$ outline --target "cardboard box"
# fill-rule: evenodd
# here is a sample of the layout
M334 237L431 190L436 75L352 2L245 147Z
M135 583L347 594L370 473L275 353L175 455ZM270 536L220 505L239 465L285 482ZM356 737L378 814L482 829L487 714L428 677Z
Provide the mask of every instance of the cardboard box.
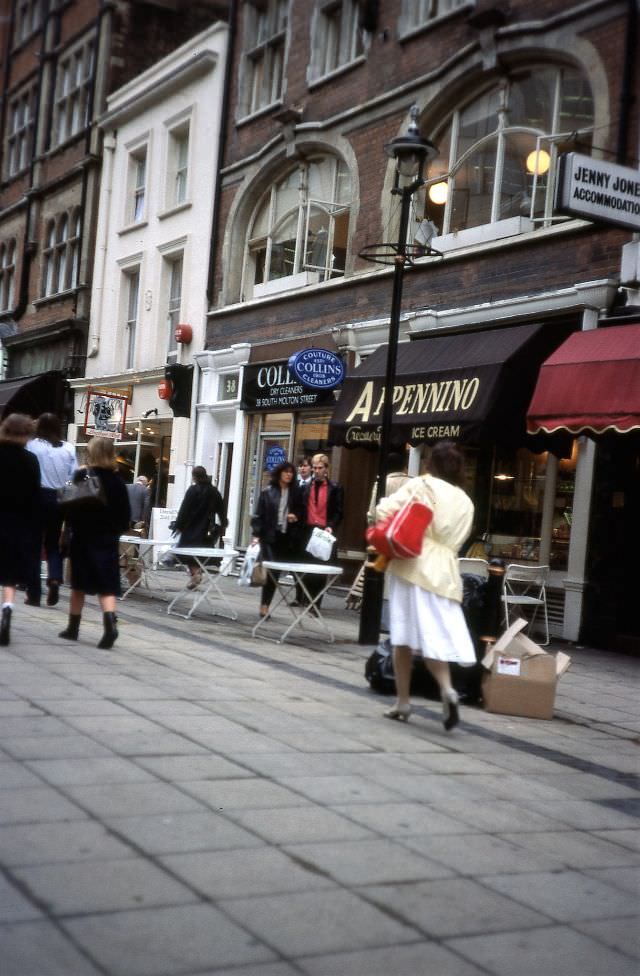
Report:
M520 618L511 625L487 653L482 663L487 672L483 677L482 685L485 710L490 712L542 719L551 719L553 715L557 681L570 665L570 657L562 652L552 656L522 632L528 621Z

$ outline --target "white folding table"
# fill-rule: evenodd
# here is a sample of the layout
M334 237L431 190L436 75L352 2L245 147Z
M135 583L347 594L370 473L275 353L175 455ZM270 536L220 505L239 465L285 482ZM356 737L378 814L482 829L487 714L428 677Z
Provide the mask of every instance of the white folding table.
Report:
M120 553L120 558L126 557L128 565L123 570L123 576L129 571L138 575L132 584L128 579L129 585L121 597L122 601L141 584L150 589L148 574L153 570L149 562L153 560L154 546L160 546L167 547L167 542L133 535L122 535L118 542L129 547L129 551Z
M196 588L190 589L189 584L192 578L190 574L184 586L171 601L167 608L167 613L190 619L195 610L203 603L207 603L214 614L237 620L237 613L228 607L228 602L221 590L216 578L219 571L217 566L210 565L210 559L228 559L238 555L235 550L204 547L199 548L177 547L169 550L171 554L180 557L188 557L196 563L202 575L202 580ZM177 602L187 595L192 597L192 604L187 614L177 612L173 609ZM227 608L227 612L222 612L216 603L212 602L213 597Z
M263 565L275 584L274 598L266 615L259 620L252 630L252 636L269 637L266 633L259 634L260 629L271 619L275 610L284 603L294 619L275 642L283 643L294 628L304 629L311 623L319 625L331 644L335 639L332 631L322 614L322 609L318 602L334 582L342 573L342 567L318 563L295 563L271 561L264 561ZM312 595L305 584L305 576L321 577L324 584L318 593ZM297 587L309 602L303 606L293 606ZM283 574L290 574L296 586L284 582Z

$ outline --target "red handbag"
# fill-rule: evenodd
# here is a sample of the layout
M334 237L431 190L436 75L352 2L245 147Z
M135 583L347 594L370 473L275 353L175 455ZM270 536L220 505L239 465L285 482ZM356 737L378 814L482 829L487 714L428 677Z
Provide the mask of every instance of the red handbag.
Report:
M433 511L425 503L410 499L398 512L368 528L366 532L366 542L380 554L390 559L408 559L418 557L421 553L424 534L433 519Z

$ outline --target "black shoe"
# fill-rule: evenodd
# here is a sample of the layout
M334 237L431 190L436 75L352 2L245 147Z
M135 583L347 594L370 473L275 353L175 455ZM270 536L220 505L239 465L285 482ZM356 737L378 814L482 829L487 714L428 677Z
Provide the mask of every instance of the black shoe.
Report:
M443 726L446 731L451 731L454 727L458 725L459 721L458 700L459 701L457 693L452 689L451 691L442 695L443 717Z
M52 607L58 604L59 598L59 582L51 579L48 583L48 590L46 602L47 606Z
M10 642L10 631L12 608L10 607L3 607L0 622L0 646L8 646Z
M103 635L97 646L100 649L110 649L113 645L118 636L118 632L116 624L117 618L115 612L105 612L103 615L103 622L104 630Z
M41 607L41 598L36 599L29 596L27 596L24 601L25 605L30 606L37 607Z
M66 629L59 633L58 637L69 640L77 640L78 638L81 615L70 614L67 627Z

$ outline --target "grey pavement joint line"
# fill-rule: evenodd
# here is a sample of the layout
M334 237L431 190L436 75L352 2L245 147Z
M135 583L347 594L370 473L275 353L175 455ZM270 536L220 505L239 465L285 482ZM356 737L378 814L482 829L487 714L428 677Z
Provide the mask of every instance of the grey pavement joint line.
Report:
M624 781L627 786L640 792L640 775L622 774L604 765L580 758L550 747L539 745L499 732L474 726L474 734L480 737L557 763L611 781ZM181 638L209 647L213 645L230 654L267 665L272 668L322 684L348 691L362 697L371 699L371 691L367 688L358 688L331 676L322 675L286 661L277 661L245 648L234 647L214 638L209 638L194 634L185 635L181 633ZM440 717L417 706L413 709L418 714L438 722ZM167 627L145 621L145 625L163 632L167 631ZM140 622L134 617L128 617L133 622Z

